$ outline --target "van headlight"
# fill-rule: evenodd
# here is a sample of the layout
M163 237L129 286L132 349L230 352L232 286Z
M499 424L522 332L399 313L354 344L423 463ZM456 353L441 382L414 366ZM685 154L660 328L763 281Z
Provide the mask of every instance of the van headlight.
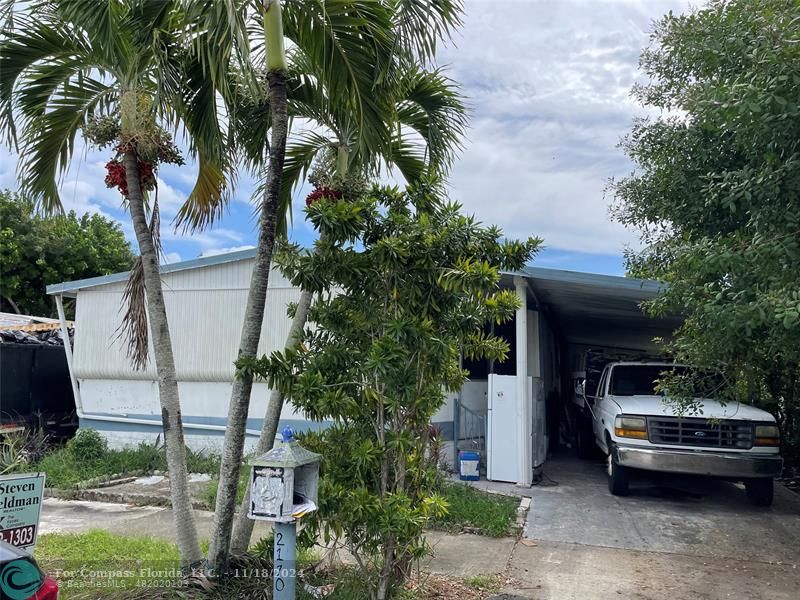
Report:
M771 424L755 424L754 446L780 446L780 433L777 425Z
M623 416L617 416L615 419L615 434L617 437L641 439L647 439L647 425L645 417Z

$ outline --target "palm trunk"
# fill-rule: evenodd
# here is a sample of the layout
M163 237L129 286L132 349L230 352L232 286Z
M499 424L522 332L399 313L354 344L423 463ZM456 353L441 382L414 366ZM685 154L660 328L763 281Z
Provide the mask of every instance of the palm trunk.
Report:
M146 218L143 196L140 185L138 161L135 150L128 150L123 157L128 189L128 201L134 230L136 235L142 262L150 330L153 343L158 382L167 464L170 480L170 489L175 525L177 545L184 565L193 566L200 562L203 557L198 541L188 484L188 476L186 464L186 448L184 439L175 367L159 268L158 256Z
M286 79L284 70L271 70L268 74L269 93L272 116L271 139L267 187L259 221L259 236L243 326L238 357L256 357L264 315L270 267L274 244L278 202L284 164L288 125ZM209 566L220 573L227 566L236 501L236 496L246 431L246 425L253 380L251 375L244 376L237 374L231 394L216 503L213 534L209 550Z
M283 398L279 390L272 390L270 396L265 417L255 451L256 455L263 454L272 448L276 437L283 404ZM245 552L249 546L254 526L253 521L247 517L250 500L250 492L248 488L235 518L231 544L231 552L238 554ZM283 349L293 348L299 340L308 316L312 298L312 293L306 290L302 290L287 338ZM347 175L349 152L345 145L340 145L338 149L336 167L337 173L341 178Z
M279 390L272 390L270 396L265 417L255 451L256 455L263 454L273 447L279 423L283 402L283 398ZM247 517L250 499L250 491L248 487L235 519L231 543L231 553L240 554L246 551L249 546L254 524L252 520ZM301 336L306 321L312 298L312 293L303 289L296 310L287 338L285 349L293 348Z

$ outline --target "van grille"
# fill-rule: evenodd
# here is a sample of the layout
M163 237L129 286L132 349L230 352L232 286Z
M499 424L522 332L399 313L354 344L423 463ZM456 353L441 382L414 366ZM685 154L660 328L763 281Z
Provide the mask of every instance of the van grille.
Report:
M699 447L749 449L753 444L753 428L751 423L744 421L711 421L705 418L652 417L648 417L648 437L650 442L657 444L682 445L689 445Z

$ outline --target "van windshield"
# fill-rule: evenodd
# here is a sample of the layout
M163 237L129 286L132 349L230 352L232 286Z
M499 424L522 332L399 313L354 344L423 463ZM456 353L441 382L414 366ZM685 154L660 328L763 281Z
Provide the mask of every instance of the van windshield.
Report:
M613 367L610 384L610 394L620 396L645 395L658 395L656 389L656 381L662 377L665 372L675 372L679 374L689 373L689 369L680 366L674 367L667 365L619 365ZM702 379L702 384L692 395L696 397L713 397L715 391L722 383L720 377L715 374L705 374Z

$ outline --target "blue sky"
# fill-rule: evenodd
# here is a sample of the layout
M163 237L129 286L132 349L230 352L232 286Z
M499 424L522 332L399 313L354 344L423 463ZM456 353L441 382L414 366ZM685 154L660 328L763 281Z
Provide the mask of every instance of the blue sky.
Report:
M483 221L500 225L509 237L543 236L546 247L534 263L540 266L610 274L624 274L622 254L626 247L638 248L638 235L609 218L610 199L604 192L610 177L624 176L633 168L616 146L636 116L644 114L628 95L632 84L641 76L637 69L640 50L648 44L651 21L670 11L687 11L688 3L675 0L467 0L464 27L440 53L439 61L462 86L472 113L466 142L450 176L450 196ZM253 246L256 238L256 222L250 196L254 181L241 177L225 216L212 228L199 234L186 235L167 226L191 187L195 174L192 163L182 168L167 166L160 171L159 189L166 260L172 262ZM108 155L78 145L78 152L60 187L65 208L79 212L98 212L119 221L130 240L133 236L117 192L106 188L103 182ZM289 237L303 244L309 244L314 235L301 216L306 188L294 193L295 220ZM0 150L0 187L15 188L15 156Z

